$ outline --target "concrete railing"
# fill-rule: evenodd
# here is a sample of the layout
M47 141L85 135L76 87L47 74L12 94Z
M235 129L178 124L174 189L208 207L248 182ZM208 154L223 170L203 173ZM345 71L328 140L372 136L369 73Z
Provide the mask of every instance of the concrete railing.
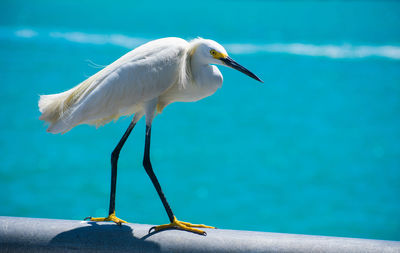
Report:
M257 232L216 229L206 229L208 235L204 236L177 230L167 230L149 234L150 225L134 224L124 224L120 226L110 223L101 222L99 223L70 220L38 219L32 218L0 217L0 252L100 252L144 252L148 253L159 252L183 253L188 252L281 252L289 253L294 252L380 252L400 252L400 242L390 241L348 238Z

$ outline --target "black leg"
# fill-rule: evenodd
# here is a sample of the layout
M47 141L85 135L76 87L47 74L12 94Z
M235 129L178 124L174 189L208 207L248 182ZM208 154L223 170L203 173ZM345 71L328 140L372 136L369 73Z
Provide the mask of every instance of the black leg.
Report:
M160 185L157 178L154 173L150 160L150 146L151 130L151 126L146 126L146 130L145 147L143 163L143 165L155 188L156 188L158 194L162 202L167 213L171 223L174 221L174 215L163 193Z
M120 140L118 144L113 151L111 157L111 164L112 168L111 179L111 188L110 199L109 214L111 214L115 212L115 202L116 190L117 170L117 164L120 152L122 148L130 134L136 124L134 121L132 121L123 136Z

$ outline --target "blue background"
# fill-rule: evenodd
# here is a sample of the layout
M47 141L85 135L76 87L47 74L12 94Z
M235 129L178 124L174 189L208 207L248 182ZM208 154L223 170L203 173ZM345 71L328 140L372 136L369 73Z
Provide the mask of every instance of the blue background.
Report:
M94 64L107 65L143 42L162 37L175 36L190 39L199 36L216 40L226 47L232 57L265 80L264 86L234 70L219 67L224 76L224 86L215 95L195 103L178 103L170 105L155 119L152 134L152 162L163 189L177 217L181 220L217 226L221 228L400 240L400 3L395 1L204 1L192 3L185 1L44 1L13 1L0 2L0 215L69 219L81 219L87 216L105 216L108 211L110 171L110 154L131 120L126 117L98 129L91 126L79 126L64 135L53 135L46 132L37 107L39 95L57 93L71 88L99 70ZM117 195L117 216L135 223L163 224L169 221L154 189L141 166L144 144L144 123L140 121L120 155Z

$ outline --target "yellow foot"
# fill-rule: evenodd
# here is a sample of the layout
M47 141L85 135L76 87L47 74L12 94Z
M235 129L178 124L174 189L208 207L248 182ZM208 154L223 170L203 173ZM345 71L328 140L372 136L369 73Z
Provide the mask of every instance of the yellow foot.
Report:
M199 229L197 229L193 227L204 228L210 228L215 229L215 227L199 224L193 224L186 222L179 221L174 217L173 223L162 225L152 227L149 231L149 234L154 228L154 231L159 231L173 228L187 231L203 235L207 235L208 234L204 231Z
M113 213L109 215L110 216L103 218L99 218L87 217L83 220L97 221L95 222L100 221L112 221L119 225L121 225L123 223L127 223L127 222L115 216L115 212L113 212Z

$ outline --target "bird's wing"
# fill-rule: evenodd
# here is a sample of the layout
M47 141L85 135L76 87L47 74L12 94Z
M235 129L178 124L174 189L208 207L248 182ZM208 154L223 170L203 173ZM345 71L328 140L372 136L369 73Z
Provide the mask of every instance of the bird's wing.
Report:
M182 59L185 55L189 44L185 40L177 38L167 38L153 41L136 48L71 90L60 94L65 94L63 103L64 107L60 113L60 118L49 127L48 131L53 132L66 132L76 125L86 123L99 125L104 124L123 115L134 113L134 108L140 107L146 102L159 96L178 81L180 73L180 68L182 64Z

